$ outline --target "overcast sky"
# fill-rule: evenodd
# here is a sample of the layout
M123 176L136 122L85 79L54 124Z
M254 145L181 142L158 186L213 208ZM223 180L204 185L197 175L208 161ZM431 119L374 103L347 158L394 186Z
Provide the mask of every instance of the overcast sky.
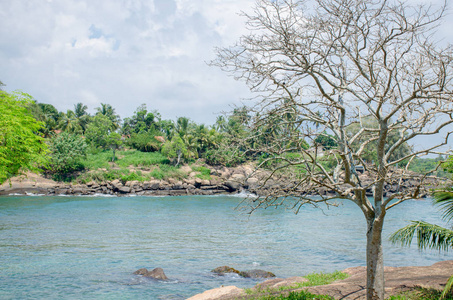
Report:
M199 123L212 124L221 111L229 110L232 104L240 104L240 99L251 96L243 83L235 81L217 68L207 66L206 62L214 58L214 46L231 46L245 31L243 18L238 15L241 10L249 12L255 0L0 0L0 79L6 86L7 92L19 89L30 94L39 102L52 104L60 111L72 110L75 103L81 102L87 105L91 114L102 103L111 104L122 118L131 116L139 104L146 103L149 110L158 110L164 118L174 119L180 116L185 116ZM453 22L451 12L438 33L449 42L453 42Z

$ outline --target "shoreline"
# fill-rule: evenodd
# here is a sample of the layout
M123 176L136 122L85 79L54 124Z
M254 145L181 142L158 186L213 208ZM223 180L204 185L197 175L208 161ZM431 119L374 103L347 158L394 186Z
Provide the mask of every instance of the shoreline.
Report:
M118 179L102 182L96 182L92 181L85 184L80 184L57 182L35 173L28 173L20 176L14 177L0 185L0 196L11 195L35 195L56 196L60 195L73 196L86 196L99 195L122 196L175 196L198 195L233 195L243 193L260 196L266 195L267 191L281 187L280 183L270 180L264 185L259 184L264 173L255 173L251 166L245 165L233 168L210 168L211 172L210 179L202 179L197 177L197 173L192 171L190 167L184 166L186 178L182 179L169 178L165 180L154 179L147 181L131 181L123 182ZM389 196L401 189L410 189L418 184L408 180L400 186L390 184L386 185L385 196ZM319 195L332 197L336 195L324 187L320 187L309 191L300 190L300 193L310 197ZM364 182L370 181L366 174L362 174L360 179ZM367 189L367 196L373 196L373 191L371 187ZM433 179L429 184L436 185L437 180ZM422 199L428 195L421 195Z
M292 292L298 292L305 290L311 293L321 295L328 295L336 299L350 299L359 300L366 299L366 266L348 268L340 272L348 274L348 278L325 285L301 287L296 287L296 285L308 281L303 277L292 277L284 279L278 278L270 279L256 285L250 289L251 293L247 293L246 290L233 286L221 287L205 291L189 298L186 300L215 300L254 299L257 297L273 295L273 296L286 295ZM384 267L385 279L385 298L389 297L398 293L412 291L419 287L441 291L444 287L448 279L453 273L453 260L438 261L430 266Z

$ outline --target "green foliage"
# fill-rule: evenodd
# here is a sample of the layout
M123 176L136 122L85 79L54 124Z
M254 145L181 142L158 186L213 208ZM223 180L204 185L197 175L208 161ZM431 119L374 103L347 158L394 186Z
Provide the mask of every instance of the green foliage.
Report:
M160 165L162 164L167 165L171 162L165 156L158 152L147 153L138 151L122 151L120 153L121 157L116 163L121 166L125 167L129 166L140 167L148 167L154 165Z
M222 165L228 167L233 167L245 162L245 156L236 148L225 145L221 145L218 149L210 149L206 151L205 156L206 163L213 165Z
M44 123L44 126L40 130L44 137L48 138L54 135L55 130L57 130L60 119L60 115L57 109L53 105L49 104L38 103L34 102L35 103L31 103L29 107L30 111L35 118L37 120Z
M175 135L171 140L172 141L167 141L163 146L161 151L163 155L167 156L173 163L173 164L177 166L181 162L182 158L187 160L190 156L188 149L179 135Z
M434 289L418 287L417 287L413 290L409 291L390 296L387 300L437 300L441 299L441 291ZM449 300L453 300L453 299L452 295L445 295L447 296L443 299Z
M211 178L211 171L210 169L203 166L192 166L192 170L196 172L198 172L201 174L197 174L196 177L205 180L210 180Z
M114 129L114 125L108 116L101 114L97 114L93 119L87 126L85 134L86 139L88 143L95 147L99 147L105 149L109 147L108 141L108 136L112 133Z
M105 169L110 167L109 162L111 159L111 155L109 152L105 151L99 151L95 153L88 153L83 163L85 166L85 168L90 170Z
M157 134L157 133L153 131L143 131L145 132L133 133L132 133L130 137L127 141L127 145L128 145L133 148L143 152L154 152L159 151L162 145L163 144L154 138Z
M266 300L334 300L334 298L330 296L326 295L318 295L302 290L304 291L300 291L296 292L294 291L287 294L275 295L271 295L263 296L255 298L255 299Z
M150 166L163 164L166 165L170 163L168 159L160 153L158 152L147 153L133 150L132 151L121 151L117 152L118 159L114 162L120 167L126 168L130 166L139 167L150 167ZM84 163L87 169L94 170L102 168L110 168L111 154L106 151L102 151L94 154L88 154Z
M291 292L287 294L281 291L293 289L298 289L304 287L323 285L329 284L335 281L340 280L346 279L349 275L340 271L336 271L332 273L313 273L303 276L308 279L308 281L289 286L283 287L276 289L254 290L246 290L247 293L251 295L256 295L254 299L272 300L283 299L293 300L294 299L331 299L335 299L326 295L318 295L312 294L306 291ZM281 292L277 295L274 295L278 292Z
M115 130L119 128L120 118L118 114L116 114L115 110L110 104L106 104L102 103L100 107L96 108L97 114L96 112L96 116L100 116L101 115L107 117L110 121L111 127L112 125L112 130Z
M425 174L429 172L432 172L432 174L439 177L443 177L447 176L448 168L448 162L447 162L443 164L438 168L439 162L440 164L443 159L442 157L439 157L435 158L414 158L409 166L409 170L422 174Z
M393 243L399 243L404 246L409 246L411 243L415 234L417 235L417 241L419 249L433 249L447 251L453 248L453 230L436 225L421 221L411 221L411 223L405 227L400 229L391 235L390 240ZM439 191L434 194L435 198L434 203L440 206L444 212L442 218L447 221L451 221L453 218L453 189L446 191ZM449 294L453 285L453 275L448 281L440 299L442 299Z
M124 119L122 130L122 133L128 135L136 133L157 132L160 126L159 125L160 119L160 115L157 111L151 112L147 112L146 104L141 104L136 110L131 118ZM159 133L154 135L160 135Z
M117 149L119 149L122 144L121 136L119 133L115 132L111 132L106 138L106 146L108 146L113 152L112 158L112 162L114 162L116 157L115 158L115 153Z
M83 161L87 154L87 145L82 137L74 134L64 132L50 140L50 161L48 169L56 181L57 180L65 180L71 177L71 175L74 171L78 171L84 169Z
M332 273L313 273L303 276L309 280L310 281L302 283L301 286L313 286L324 285L329 284L335 281L345 279L349 277L349 275L340 271L336 271Z
M28 108L32 101L32 96L21 92L7 93L0 90L0 184L9 178L27 170L35 171L39 171L38 166L44 166L47 162L47 146L44 142L43 138L37 134L43 127L43 123L36 120L32 115Z
M336 141L333 136L328 134L324 131L324 132L317 136L315 140L314 139L314 143L321 145L324 150L329 150L338 147L338 143Z
M121 176L120 179L123 183L123 184L127 182L128 181L138 181L143 182L150 179L150 176L144 176L140 174L137 172L131 172L127 174Z

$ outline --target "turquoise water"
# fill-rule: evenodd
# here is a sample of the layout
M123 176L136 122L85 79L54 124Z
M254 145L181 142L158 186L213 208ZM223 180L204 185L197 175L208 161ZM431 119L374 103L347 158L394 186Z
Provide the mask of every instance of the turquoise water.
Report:
M309 206L297 215L283 209L258 211L249 216L234 209L242 199L238 197L224 196L151 197L9 197L0 197L0 299L183 299L208 289L226 285L252 287L257 281L230 276L220 277L212 275L210 270L225 264L240 270L263 269L282 277L301 275L316 271L332 271L365 264L365 223L362 214L354 204L346 202L340 207L320 210ZM423 219L438 224L439 213L427 200L406 202L390 210L386 217L385 235L405 225L407 220ZM402 248L385 243L385 264L393 266L416 265L429 265L440 260L453 259L451 255L441 254L437 251L420 252L415 248ZM154 281L131 274L136 270L144 267L151 269L161 266L170 280L166 282Z

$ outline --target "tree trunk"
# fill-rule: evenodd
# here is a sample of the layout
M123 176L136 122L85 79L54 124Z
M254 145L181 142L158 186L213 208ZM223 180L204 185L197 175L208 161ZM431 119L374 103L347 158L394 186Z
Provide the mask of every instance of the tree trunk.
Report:
M383 257L382 240L383 218L381 214L381 218L371 218L367 219L367 247L366 251L367 255L367 300L384 300L384 266Z

